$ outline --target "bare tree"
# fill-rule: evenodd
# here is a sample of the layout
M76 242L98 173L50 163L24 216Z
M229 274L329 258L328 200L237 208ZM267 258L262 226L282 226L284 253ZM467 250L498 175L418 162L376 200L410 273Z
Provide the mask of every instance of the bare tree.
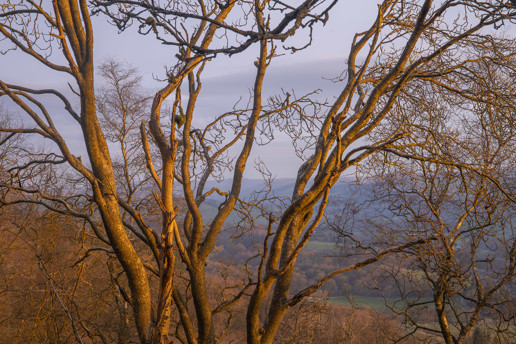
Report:
M446 343L462 343L478 323L492 328L502 339L514 335L510 329L514 316L511 293L514 286L515 271L514 258L514 226L513 222L514 204L508 201L484 179L448 167L436 166L430 163L417 163L418 169L404 169L410 176L398 172L394 175L390 173L382 196L384 200L388 199L390 211L386 211L382 226L382 232L390 242L410 238L436 238L427 244L408 249L399 257L403 263L395 263L385 270L395 281L403 300L393 305L392 310L406 319L411 334L417 331L428 331L442 335ZM431 308L435 308L435 318L440 327L427 326L431 322L426 316Z
M74 92L81 102L77 111L64 93L53 89L40 90L0 80L1 96L10 97L32 120L31 125L22 127L1 127L3 132L45 137L55 145L55 152L44 155L27 155L25 161L13 161L9 178L2 182L2 187L26 194L25 200L83 218L102 242L113 250L122 267L131 293L124 293L132 309L141 343L167 343L171 335L187 343L213 343L217 335L213 318L243 299L247 300L247 343L272 343L287 311L313 293L334 276L375 262L387 255L424 242L417 240L389 247L364 261L336 271L291 296L289 292L296 260L322 219L330 191L344 171L376 152L387 149L411 133L398 126L379 139L362 146L358 145L384 121L397 114L393 111L402 92L422 84L455 87L446 77L451 73L464 73L477 61L502 61L512 48L491 32L493 27L510 24L516 13L513 8L500 1L402 1L386 0L379 4L375 21L367 31L356 34L351 47L341 93L331 104L322 104L310 95L296 97L286 92L265 102L262 98L264 78L275 57L286 49L292 52L309 47L316 26L327 21L336 1L307 0L301 3L276 1L179 1L91 1L91 10L105 14L122 31L136 24L140 33L154 36L167 45L175 46L177 62L167 72L166 85L153 96L148 125L141 124L140 135L146 167L145 175L155 183L154 207L160 210L161 224L157 227L137 205L135 196L129 202L116 179L114 158L108 146L109 130L109 112L104 112L104 124L97 115L98 98L94 88L93 30L87 1L55 0L50 4L41 2L11 3L1 5L0 32L5 41L51 70L69 74L74 80ZM206 277L206 265L229 215L238 209L257 208L267 224L265 238L253 272L246 263L247 282L231 298L213 305ZM299 168L292 195L282 212L269 211L264 202L246 202L240 198L243 177L251 150L257 142L274 144L272 129L277 126L290 136L298 153L305 161ZM201 78L205 65L222 54L234 55L257 45L256 72L248 107L216 115L208 125L199 129L191 127L196 105L201 95ZM83 196L71 199L38 191L38 183L44 183L37 170L39 166L52 167L65 163L71 168L70 173L88 183ZM88 157L84 160L74 156L54 124L52 115L38 98L42 95L53 95L62 102L70 117L82 131ZM233 172L229 191L207 187L207 180L229 168ZM213 193L224 197L213 219L202 216L201 205ZM306 32L307 46L279 48L279 44L298 33ZM186 288L175 279L176 253L186 268ZM178 188L186 203L186 210L179 213L173 189ZM181 327L171 334L172 308L177 312ZM162 115L162 106L167 98L172 98L171 117ZM152 274L158 277L158 292L152 293ZM133 240L143 244L151 254L142 253ZM256 221L249 221L248 231L255 230ZM158 147L158 163L150 147ZM134 172L125 156L125 170Z
M516 152L514 106L512 74L513 64L508 62L513 57L508 57L499 63L492 61L478 63L470 67L468 73L473 73L482 80L471 85L466 74L447 76L468 93L468 99L456 98L460 88L426 89L413 90L406 101L400 101L400 115L392 125L411 128L413 135L375 157L368 170L375 180L373 197L380 209L373 216L373 237L376 242L400 242L424 238L435 238L425 244L406 250L400 257L403 264L394 263L388 270L403 299L391 308L405 319L410 329L410 335L420 331L441 334L446 343L463 343L478 325L491 329L501 342L513 342L515 334L511 327L514 322L513 292L516 274L515 255L516 241L514 229L514 171ZM438 327L429 326L428 311L432 307L435 311L435 317Z

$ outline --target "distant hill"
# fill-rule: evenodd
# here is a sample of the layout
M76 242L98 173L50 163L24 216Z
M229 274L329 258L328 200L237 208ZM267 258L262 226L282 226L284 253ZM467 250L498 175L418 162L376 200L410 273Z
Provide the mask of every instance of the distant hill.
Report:
M277 178L272 183L272 191L275 196L280 197L286 197L291 198L295 183L295 178ZM240 198L247 199L251 196L253 192L259 192L265 190L267 184L261 179L244 179L242 182L242 186ZM340 180L333 188L329 196L337 196L343 193L349 192L351 188L356 187L353 182L346 180ZM227 179L221 182L213 181L207 181L206 190L212 187L216 187L224 191L230 192L232 183L232 179ZM219 196L210 196L211 199L218 199L222 200L223 198Z
M339 212L342 207L341 200L346 199L350 197L356 200L361 201L367 197L367 192L363 192L362 186L358 186L353 182L344 180L337 183L332 189L330 193L330 201L326 211L327 215L335 212ZM293 192L295 182L295 178L279 178L272 181L272 189L268 196L283 198L288 204ZM247 201L251 200L258 193L267 191L265 182L261 179L244 179L242 183L242 187L240 195L240 199ZM218 208L225 199L224 197L217 194L212 194L202 203L201 210L206 219L211 219L216 215ZM206 191L215 186L223 192L229 192L231 188L232 180L228 179L221 182L213 181L208 181L205 189ZM234 211L228 218L228 226L240 219L239 215ZM259 220L259 213L255 209L258 223L264 224L264 219Z

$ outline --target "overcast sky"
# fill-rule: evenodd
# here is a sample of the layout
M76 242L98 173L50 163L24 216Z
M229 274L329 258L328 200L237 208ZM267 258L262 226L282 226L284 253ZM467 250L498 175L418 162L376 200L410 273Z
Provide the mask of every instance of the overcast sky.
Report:
M377 1L365 0L363 1L340 1L326 26L319 25L315 28L313 44L306 50L274 59L265 81L266 97L278 93L283 89L287 91L292 90L298 95L317 89L322 89L321 97L330 99L339 93L341 85L334 83L328 79L336 77L344 70L345 62L354 33L362 31L370 26L376 14ZM165 66L171 66L175 63L174 51L169 47L161 45L151 36L140 36L132 30L120 34L115 27L108 24L103 16L93 17L95 34L95 59L97 66L108 58L114 58L137 67L143 75L144 86L150 90L155 90L162 86L154 77L164 78ZM219 56L206 69L203 79L203 87L194 125L200 125L218 113L229 110L240 97L248 97L256 69L253 64L257 54L255 46L243 54L231 57ZM34 60L17 52L0 55L0 78L6 82L38 88L54 88L66 91L68 79L65 74L42 69ZM254 149L251 163L259 157L265 161L275 176L279 178L294 177L301 162L295 155L288 139L278 136L278 142L265 148ZM60 104L48 97L47 105L64 137L69 140L70 146L77 155L84 155L79 127L65 115ZM250 165L246 173L246 178L255 178L260 175ZM20 110L4 100L11 114L21 114ZM300 37L299 42L303 42L306 37Z

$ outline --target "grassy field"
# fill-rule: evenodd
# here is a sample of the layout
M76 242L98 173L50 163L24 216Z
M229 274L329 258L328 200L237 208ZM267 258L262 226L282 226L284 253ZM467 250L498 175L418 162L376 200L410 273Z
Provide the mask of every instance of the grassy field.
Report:
M356 296L352 298L352 302L359 308L368 307L378 311L382 311L387 309L385 302L387 302L390 306L396 299L386 299L379 297ZM330 304L342 305L346 305L350 306L351 305L350 301L347 297L344 296L340 297L331 297L327 299Z
M335 248L335 243L318 241L309 241L306 246L308 249L315 250L319 250L323 251L327 250L331 250Z

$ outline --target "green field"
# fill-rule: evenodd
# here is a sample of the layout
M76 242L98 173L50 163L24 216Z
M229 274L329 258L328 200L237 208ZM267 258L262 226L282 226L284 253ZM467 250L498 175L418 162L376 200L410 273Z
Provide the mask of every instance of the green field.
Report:
M335 248L335 243L318 241L308 241L307 245L305 246L309 249L314 250L322 250L320 251L327 250L331 250Z
M382 311L387 309L385 302L386 302L391 306L396 299L386 299L379 297L356 296L351 299L354 305L360 308L369 307L373 309L378 311ZM331 297L327 299L330 304L341 305L345 305L350 306L351 304L349 299L344 296L339 297Z

